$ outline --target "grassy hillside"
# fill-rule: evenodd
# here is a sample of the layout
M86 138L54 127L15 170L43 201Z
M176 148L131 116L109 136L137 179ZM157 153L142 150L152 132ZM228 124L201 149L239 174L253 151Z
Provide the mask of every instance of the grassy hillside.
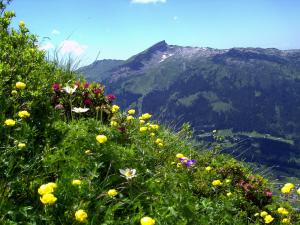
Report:
M140 112L147 111L153 112L155 118L167 124L172 123L180 125L185 122L189 122L195 130L195 135L202 135L215 129L224 130L230 129L235 137L230 140L239 139L240 133L257 133L263 138L259 139L247 135L243 138L253 141L247 154L243 154L247 161L252 161L273 167L277 177L281 179L282 175L300 177L299 161L300 157L300 124L298 123L300 98L300 50L286 50L251 48L236 48L225 50L185 47L169 45L165 42L161 42L106 72L107 79L101 80L101 75L87 78L93 80L99 80L108 85L108 89L117 95L117 103L124 107L136 107ZM292 140L292 144L284 145L280 140ZM271 141L266 137L270 136L276 137ZM240 148L239 156L246 148ZM264 149L254 147L258 144Z
M18 30L9 27L14 12L5 11L5 5L0 0L0 85L0 139L1 143L0 176L0 224L6 225L25 224L65 224L91 224L98 225L139 224L143 225L170 224L186 225L191 224L300 224L300 216L296 208L300 193L299 186L289 183L282 187L282 195L274 196L272 192L273 184L261 176L253 174L246 164L240 162L225 154L220 154L220 137L214 132L215 143L208 148L199 148L191 138L192 132L188 124L184 124L180 130L175 133L152 121L150 113L138 114L134 109L123 111L113 103L114 96L105 94L104 86L98 83L90 83L76 79L76 74L45 60L45 54L37 49L35 36L30 34L24 22L20 22Z

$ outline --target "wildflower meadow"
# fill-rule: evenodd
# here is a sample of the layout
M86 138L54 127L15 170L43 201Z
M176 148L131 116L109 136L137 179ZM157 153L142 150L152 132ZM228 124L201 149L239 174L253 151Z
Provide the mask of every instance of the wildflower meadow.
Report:
M296 208L300 200L300 184L287 183L280 188L281 195L272 194L274 187L271 182L257 174L253 174L247 165L225 154L221 154L222 140L217 131L212 131L216 141L209 147L199 146L192 138L192 129L185 123L179 131L172 131L153 119L150 112L141 112L136 109L122 109L115 103L118 96L106 92L105 87L99 83L89 83L69 68L47 59L45 52L38 49L36 36L30 33L25 22L21 21L18 28L14 30L10 25L15 13L6 9L6 1L0 1L0 152L0 224L6 225L23 224L39 225L46 224L74 224L113 225L124 224L159 225L240 224L300 224L300 215Z

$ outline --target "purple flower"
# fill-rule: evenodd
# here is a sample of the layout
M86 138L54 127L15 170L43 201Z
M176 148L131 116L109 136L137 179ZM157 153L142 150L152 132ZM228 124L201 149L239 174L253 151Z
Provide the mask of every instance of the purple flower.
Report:
M196 161L192 159L188 159L185 164L186 164L187 167L193 166L196 162Z
M189 160L187 159L189 158L184 157L180 158L177 159L182 162Z

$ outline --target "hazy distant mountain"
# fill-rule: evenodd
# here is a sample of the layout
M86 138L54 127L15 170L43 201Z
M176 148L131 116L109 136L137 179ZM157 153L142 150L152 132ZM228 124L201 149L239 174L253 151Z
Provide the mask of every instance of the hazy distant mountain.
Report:
M124 107L135 107L140 111L153 113L155 117L165 122L172 122L180 124L184 122L190 122L197 132L204 132L219 129L223 130L230 129L235 134L246 134L248 138L251 132L256 132L257 138L275 136L272 141L293 140L294 144L285 149L274 151L266 149L257 153L261 157L269 157L269 163L287 164L292 168L300 169L300 121L300 50L280 50L272 48L265 49L261 48L245 48L219 49L194 47L184 47L168 44L162 41L125 61L99 61L87 67L81 69L88 80L102 81L110 91L119 96L119 103ZM283 153L287 155L282 158Z
M103 60L98 60L87 66L82 67L77 71L84 74L87 80L95 80L95 79L99 80L103 80L109 78L110 74L108 71L120 65L125 61L123 60L118 60L107 59ZM100 74L100 78L99 76Z

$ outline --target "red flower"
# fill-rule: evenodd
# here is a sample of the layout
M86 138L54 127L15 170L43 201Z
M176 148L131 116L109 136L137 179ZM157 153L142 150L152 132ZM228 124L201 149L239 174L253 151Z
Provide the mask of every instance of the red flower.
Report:
M102 94L102 90L99 88L97 88L93 90L93 93L96 95L100 94L101 92Z
M109 101L111 102L116 99L116 96L112 94L109 94L106 96L108 100Z
M52 89L55 91L59 91L60 89L60 84L59 83L56 83L52 84Z
M92 104L92 100L88 98L84 100L84 105L88 106Z
M89 83L87 81L85 84L84 82L83 88L86 89L89 87Z

